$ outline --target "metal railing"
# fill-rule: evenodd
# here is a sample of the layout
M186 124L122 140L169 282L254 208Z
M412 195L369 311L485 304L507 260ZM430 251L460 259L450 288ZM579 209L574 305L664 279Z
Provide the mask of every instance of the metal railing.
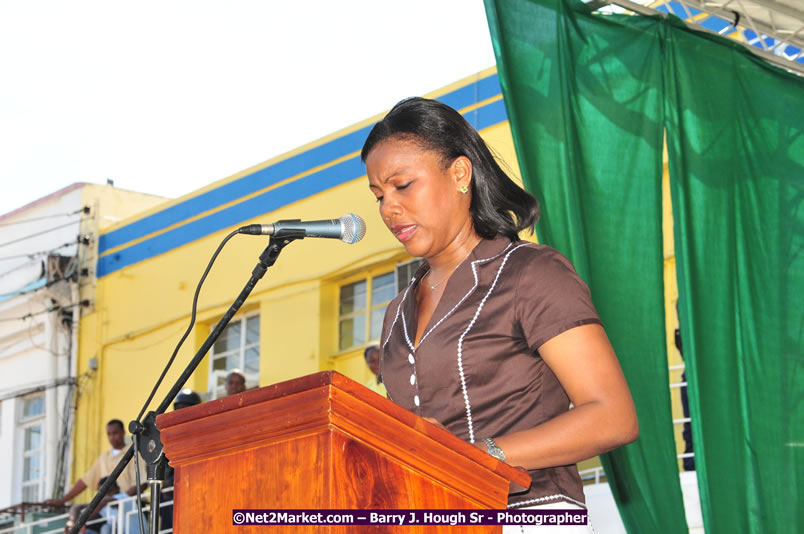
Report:
M683 425L691 421L690 417L673 418L673 425ZM670 389L680 389L687 386L687 381L681 381L670 383ZM668 368L669 372L676 371L682 371L686 368L684 363L670 366ZM694 451L689 453L683 453L677 454L677 459L694 458Z
M578 472L584 484L598 484L607 482L605 472L602 466L586 469ZM673 425L683 425L691 421L691 417L681 417L673 419ZM679 389L687 386L687 381L671 382L670 389ZM668 367L668 371L683 371L686 365L682 364L674 365ZM677 459L682 460L688 458L694 458L694 452L677 454Z
M136 496L109 502L102 512L104 517L94 519L87 522L87 526L95 526L94 530L100 530L102 534L139 534L139 525L137 517ZM0 534L65 534L65 525L70 516L69 512L5 528L0 529ZM170 506L174 503L172 499L161 501L160 508ZM160 530L160 534L172 533L172 528ZM150 492L144 492L142 498L147 498ZM171 492L173 488L167 488L164 492ZM146 522L145 527L147 532L148 526ZM143 506L147 509L145 502Z
M580 471L579 472L582 482L586 483L593 480L592 484L600 484L601 482L605 482L605 480L600 480L606 478L604 470L602 466L598 466L596 467Z

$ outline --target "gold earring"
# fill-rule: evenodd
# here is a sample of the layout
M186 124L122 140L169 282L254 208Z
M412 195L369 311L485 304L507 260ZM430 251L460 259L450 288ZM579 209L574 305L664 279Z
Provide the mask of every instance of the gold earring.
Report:
M466 185L462 185L459 187L459 191L463 194L469 193L468 192L469 190L467 186Z

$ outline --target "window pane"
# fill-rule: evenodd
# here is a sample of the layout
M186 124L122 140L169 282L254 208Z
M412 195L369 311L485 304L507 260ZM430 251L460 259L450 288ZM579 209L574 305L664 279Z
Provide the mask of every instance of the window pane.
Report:
M383 306L383 307L372 310L371 314L370 333L370 340L373 341L379 340L381 333L382 325L385 312L387 306Z
M41 425L37 425L30 427L26 428L24 432L24 451L28 451L35 450L39 449L41 444Z
M40 476L39 472L40 464L40 454L36 454L31 456L25 457L23 463L23 481L25 482L34 480L38 480Z
M340 328L339 345L341 351L351 347L365 344L365 322L366 318L363 314L356 317L340 320Z
M371 302L372 306L392 300L395 296L394 273L391 272L386 274L373 278L372 283L372 298Z
M343 315L363 310L366 308L366 280L347 285L341 287L340 294L340 309L339 314Z
M215 343L214 348L214 353L220 353L235 349L240 346L241 338L240 340L241 332L241 322L237 321L229 324Z
M210 371L209 394L210 398L219 398L226 395L223 387L226 374L233 369L238 369L247 375L247 384L259 384L260 350L260 319L258 315L247 317L240 317L230 324L216 343L214 356L210 361Z
M246 344L253 344L259 342L259 316L256 316L248 318L247 323L246 340Z
M30 485L23 486L22 494L22 498L23 502L34 503L40 501L39 492L39 484L32 484Z
M231 357L224 356L220 357L213 358L213 371L224 371L228 369L233 368L228 365L230 358Z
M397 272L397 293L401 293L409 284L413 276L425 260L421 259L417 259L407 263L397 266L396 270Z
M44 414L44 399L42 395L37 397L29 398L24 400L23 405L23 417L28 418L38 416Z
M251 348L246 351L245 356L244 368L243 370L245 374L250 375L250 374L257 375L259 374L259 348Z

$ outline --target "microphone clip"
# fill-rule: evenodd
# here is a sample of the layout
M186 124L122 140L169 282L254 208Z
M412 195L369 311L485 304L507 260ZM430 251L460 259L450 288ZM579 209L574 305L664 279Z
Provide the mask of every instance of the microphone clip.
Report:
M276 229L272 235L272 239L290 239L291 241L297 239L304 239L306 236L306 231L302 228L293 228L291 224L289 225L292 227L286 227L285 224L293 223L301 223L301 219L291 219L287 220L281 220L274 224Z

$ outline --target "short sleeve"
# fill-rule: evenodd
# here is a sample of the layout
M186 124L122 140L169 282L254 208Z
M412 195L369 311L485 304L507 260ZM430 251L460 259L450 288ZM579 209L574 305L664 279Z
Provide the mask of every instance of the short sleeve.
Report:
M569 260L555 250L545 246L526 247L518 278L515 300L515 309L516 317L521 326L526 341L531 350L535 351L547 341L567 330L581 325L601 322L593 304L588 286L577 274Z
M82 480L88 489L92 490L97 490L99 481L101 477L101 461L99 457L93 465L85 474L81 476L81 480Z

